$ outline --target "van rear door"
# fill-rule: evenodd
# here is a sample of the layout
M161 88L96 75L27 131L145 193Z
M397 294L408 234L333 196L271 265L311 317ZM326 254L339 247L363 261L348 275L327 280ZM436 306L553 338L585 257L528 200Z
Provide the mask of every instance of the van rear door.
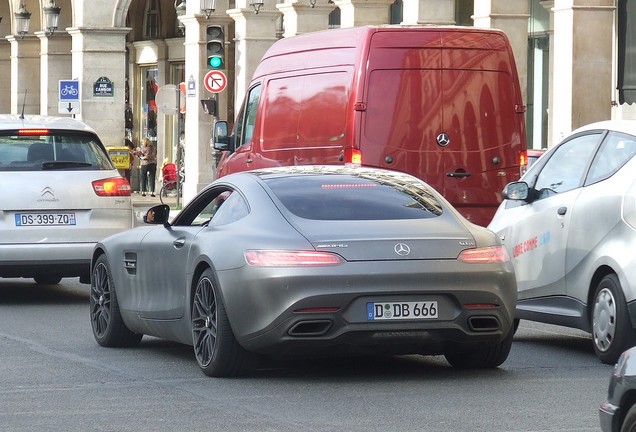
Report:
M487 225L501 200L501 191L506 183L518 179L520 154L525 148L525 128L516 72L507 40L503 33L479 30L451 29L431 31L379 29L372 37L370 46L367 90L365 96L366 110L363 114L360 146L363 164L407 172L421 178L443 194L466 218L480 225Z

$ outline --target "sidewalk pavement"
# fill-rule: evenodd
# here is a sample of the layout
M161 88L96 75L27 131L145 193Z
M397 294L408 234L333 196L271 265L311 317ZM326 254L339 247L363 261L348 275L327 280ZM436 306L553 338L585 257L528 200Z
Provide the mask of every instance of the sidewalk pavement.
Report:
M139 223L143 223L143 217L149 208L158 205L162 204L161 200L158 194L153 198L149 193L144 196L139 192L136 191L131 194L132 203L136 218ZM177 196L173 197L163 197L164 204L169 205L171 209L170 214L170 221L178 213L177 204ZM178 200L180 207L184 206L182 200Z

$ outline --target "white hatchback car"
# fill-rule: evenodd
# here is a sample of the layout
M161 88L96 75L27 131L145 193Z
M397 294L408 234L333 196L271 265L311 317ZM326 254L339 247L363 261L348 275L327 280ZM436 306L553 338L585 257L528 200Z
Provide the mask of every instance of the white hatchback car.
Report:
M70 118L34 116L0 115L0 277L33 277L37 283L56 284L64 277L80 277L81 282L90 284L90 261L95 243L110 235L133 227L133 215L130 185L115 169L104 146L94 131L82 122Z
M636 160L636 121L607 121L588 125L572 132L565 140L550 150L532 166L520 181L508 184L503 191L504 199L488 228L500 235L513 260L518 286L516 319L525 319L577 328L592 333L595 352L604 363L614 364L622 351L636 344Z

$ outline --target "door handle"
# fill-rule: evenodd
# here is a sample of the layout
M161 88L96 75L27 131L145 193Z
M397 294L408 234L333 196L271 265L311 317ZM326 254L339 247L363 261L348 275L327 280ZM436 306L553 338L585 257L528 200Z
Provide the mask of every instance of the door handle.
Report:
M182 237L177 239L173 242L173 246L177 249L178 249L182 248L185 244L185 242L186 242L184 237Z
M562 216L566 214L567 212L567 207L560 207L557 212L558 214L558 215Z
M246 159L245 162L248 163L252 163L253 161L252 154L250 153L246 155Z
M471 174L467 172L460 171L456 171L454 172L450 172L446 174L448 177L457 178L463 178L471 176Z

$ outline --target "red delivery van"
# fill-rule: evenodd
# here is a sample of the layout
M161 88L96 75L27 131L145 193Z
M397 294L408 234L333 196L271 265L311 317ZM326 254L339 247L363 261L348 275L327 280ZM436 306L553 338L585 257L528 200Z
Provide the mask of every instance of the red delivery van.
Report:
M326 30L279 40L267 51L256 70L231 133L226 122L216 121L213 133L214 148L223 152L216 172L219 177L233 172L282 165L333 164L354 163L406 172L421 178L444 195L468 220L484 226L488 224L502 198L501 193L505 184L518 179L526 161L525 110L512 51L506 35L498 30L458 27L385 25Z

